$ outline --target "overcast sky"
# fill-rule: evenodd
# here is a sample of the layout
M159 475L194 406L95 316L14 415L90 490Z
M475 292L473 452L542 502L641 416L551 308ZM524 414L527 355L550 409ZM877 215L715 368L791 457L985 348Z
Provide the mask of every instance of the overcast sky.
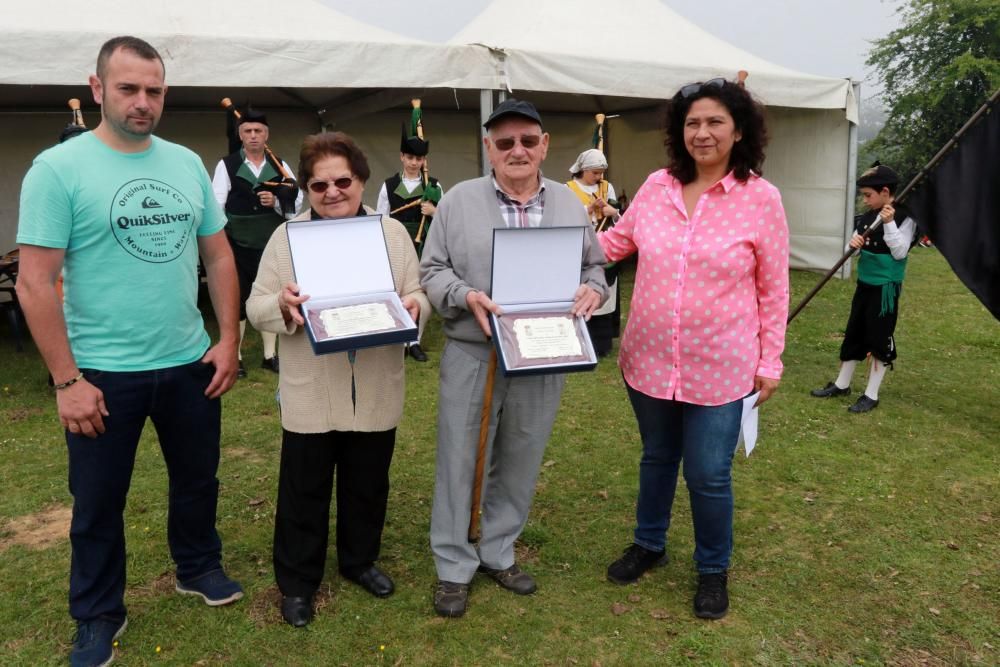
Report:
M888 33L899 24L895 12L903 0L660 0L675 11L704 29L753 54L781 65L809 73L835 77L849 77L863 82L862 96L867 97L874 84L868 77L864 62L872 40ZM446 41L490 3L486 0L320 0L325 3L360 20L409 36L435 41ZM608 4L610 16L619 24L628 24L628 0L610 0Z

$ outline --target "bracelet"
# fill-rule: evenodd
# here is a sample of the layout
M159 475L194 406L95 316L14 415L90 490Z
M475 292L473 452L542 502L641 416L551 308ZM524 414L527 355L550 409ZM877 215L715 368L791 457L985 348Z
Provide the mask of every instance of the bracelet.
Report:
M78 375L67 381L62 383L56 384L52 387L56 390L60 390L65 389L73 385L82 380L84 376L81 371Z

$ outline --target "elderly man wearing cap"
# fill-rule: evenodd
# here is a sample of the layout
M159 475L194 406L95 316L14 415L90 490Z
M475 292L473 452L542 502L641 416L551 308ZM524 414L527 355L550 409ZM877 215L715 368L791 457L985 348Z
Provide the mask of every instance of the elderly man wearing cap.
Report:
M245 305L257 273L263 251L274 230L287 218L293 217L302 201L302 190L296 187L279 187L277 196L263 184L281 182L281 168L268 157L265 150L269 136L269 128L265 114L248 107L240 116L238 132L242 147L217 163L212 182L215 198L224 208L228 221L226 232L235 259L240 289L240 345L241 349L246 327L246 314ZM263 353L262 367L277 373L276 334L262 331ZM239 377L247 376L239 351ZM287 174L294 173L282 159L281 165Z
M891 368L897 356L894 332L898 316L898 304L909 250L915 239L916 225L902 206L893 201L899 178L895 171L877 162L856 181L860 194L869 210L855 219L855 230L849 243L850 247L861 251L857 267L857 285L840 353L841 365L838 377L823 388L812 390L810 395L820 398L847 396L850 392L850 384L857 363L871 355L871 367L867 386L864 392L848 410L853 413L869 412L879 405L878 391L887 367ZM883 223L862 240L862 236L879 216Z
M620 215L614 186L604 178L608 163L604 153L597 149L588 149L580 154L569 170L573 178L566 184L586 208L596 232L613 227ZM596 354L600 357L606 357L612 350L613 339L620 335L620 318L618 274L618 264L614 262L605 266L605 277L609 286L610 298L594 314L588 322L588 329Z
M493 436L483 488L481 530L478 546L468 541L476 446L490 350L488 314L501 312L490 296L493 229L511 227L588 226L573 312L589 317L606 297L607 288L602 269L604 258L582 206L565 185L544 178L540 169L550 143L534 105L511 98L498 106L485 123L484 149L492 166L491 175L459 183L442 199L424 249L421 264L421 283L443 320L447 343L441 360L436 475L430 539L439 580L433 598L437 614L454 618L465 613L470 583L478 570L515 594L528 595L537 589L532 577L518 568L513 547L526 522L542 458L556 415L564 382L562 374L508 378L497 375L494 380L490 431Z

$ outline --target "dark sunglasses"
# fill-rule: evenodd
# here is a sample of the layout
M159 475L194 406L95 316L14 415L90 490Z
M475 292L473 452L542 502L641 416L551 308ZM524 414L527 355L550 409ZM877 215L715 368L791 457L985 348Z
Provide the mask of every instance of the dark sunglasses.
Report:
M311 181L308 185L309 190L317 194L324 194L329 188L331 184L339 190L345 190L351 187L354 180L354 176L337 178L331 181Z
M500 150L505 151L513 149L518 141L518 137L505 137L494 140L494 145ZM539 135L522 135L519 139L520 143L524 148L529 149L535 148L541 143L542 137Z
M715 88L722 89L726 83L725 78L716 78L703 82L697 82L683 86L679 91L681 98L686 99L698 93L705 88Z

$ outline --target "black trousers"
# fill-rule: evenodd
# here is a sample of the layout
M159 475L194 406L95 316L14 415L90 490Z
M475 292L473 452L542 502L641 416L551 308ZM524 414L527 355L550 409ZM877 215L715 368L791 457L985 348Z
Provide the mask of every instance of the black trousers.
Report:
M240 320L246 320L246 302L249 296L258 271L264 248L258 249L245 247L236 243L229 237L230 246L233 252L240 293Z
M343 572L355 573L374 563L378 558L386 512L389 484L388 472L394 449L396 429L378 432L331 432L315 434L302 434L283 430L273 550L273 562L277 584L283 595L304 597L314 594L323 579L329 534L330 508L335 472L336 476L336 546L339 569Z

